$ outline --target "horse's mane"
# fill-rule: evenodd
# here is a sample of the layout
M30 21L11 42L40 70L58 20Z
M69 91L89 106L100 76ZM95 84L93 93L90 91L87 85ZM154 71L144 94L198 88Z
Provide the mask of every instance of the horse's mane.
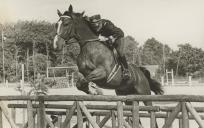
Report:
M90 29L94 34L98 36L98 35L93 29L91 26L91 24L89 20L88 21L88 16L85 16L81 17L81 15L81 13L73 12L72 13L68 11L65 11L63 14L63 15L68 16L72 17L70 16L74 14L76 17L80 18L79 17L83 18L82 19L84 22Z

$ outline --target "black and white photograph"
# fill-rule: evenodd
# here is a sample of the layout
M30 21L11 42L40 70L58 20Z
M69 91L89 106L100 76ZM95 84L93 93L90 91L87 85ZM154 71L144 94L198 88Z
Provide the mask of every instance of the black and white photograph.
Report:
M204 0L0 0L0 128L204 128Z

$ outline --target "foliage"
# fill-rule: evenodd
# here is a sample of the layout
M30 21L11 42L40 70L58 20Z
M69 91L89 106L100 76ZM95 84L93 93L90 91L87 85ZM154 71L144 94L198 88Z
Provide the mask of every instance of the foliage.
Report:
M139 51L138 48L139 43L137 41L136 42L134 38L130 36L126 36L124 39L125 45L125 52L127 59L128 62L133 63L139 64L139 62L137 61L139 57L137 56L139 55L138 52Z
M170 50L171 50L168 45L165 45L161 43L157 40L154 38L150 38L152 39L148 39L144 44L142 50L142 64L145 65L161 65L163 62L163 56L165 53L165 57L169 57Z
M26 65L25 72L28 72L29 78L33 77L35 71L36 73L45 74L47 66L70 66L75 65L77 57L80 51L79 45L75 44L72 44L67 47L64 47L64 51L54 51L52 44L55 33L54 24L48 22L42 21L18 21L20 22L10 24L6 24L2 27L0 24L0 29L3 29L6 39L4 43L5 60L4 61L6 77L7 80L12 81L18 80L21 76L21 63ZM161 73L166 69L174 69L175 73L181 76L184 76L188 74L191 74L195 76L202 76L204 73L203 64L204 66L204 51L201 49L192 47L190 44L186 43L178 45L179 50L173 50L167 45L161 42L154 38L150 38L145 41L144 44L139 46L139 43L131 36L127 36L124 38L125 44L125 52L127 59L129 63L133 63L139 65L159 65L160 69L159 72ZM3 70L1 65L0 68L0 76L4 75L3 74ZM2 43L0 43L0 55L2 55ZM2 57L0 57L0 66L3 62ZM48 80L51 86L53 81ZM60 70L57 74L63 73Z
M28 60L29 64L29 73L32 77L33 72L34 74L34 68L36 72L42 74L46 74L47 63L51 63L48 61L47 60L47 56L42 54L37 54L33 57L34 56L30 56ZM35 59L35 61L33 64L33 59Z
M33 79L30 83L30 84L32 88L29 92L28 94L31 95L31 94L36 95L46 95L48 92L48 87L51 86L53 86L51 85L56 83L49 82L45 80L45 76L43 75L39 75L38 78L33 81Z
M177 64L178 66L178 74L180 75L184 75L193 74L193 73L202 69L204 64L204 51L202 49L198 48L193 48L190 44L186 43L188 44L182 44L178 46L180 50L176 51L178 60Z

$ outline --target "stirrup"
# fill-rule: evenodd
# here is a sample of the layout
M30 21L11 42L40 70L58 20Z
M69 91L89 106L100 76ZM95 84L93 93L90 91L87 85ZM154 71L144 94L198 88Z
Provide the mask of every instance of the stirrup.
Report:
M124 69L123 74L123 79L126 80L130 79L130 74L128 69Z

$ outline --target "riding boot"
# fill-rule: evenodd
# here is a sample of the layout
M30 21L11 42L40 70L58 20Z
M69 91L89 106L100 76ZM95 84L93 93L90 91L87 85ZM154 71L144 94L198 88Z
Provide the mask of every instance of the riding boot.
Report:
M122 62L123 70L123 79L126 80L130 78L130 74L128 69L128 65L126 59L126 57L125 56L121 56L120 59L121 64Z

